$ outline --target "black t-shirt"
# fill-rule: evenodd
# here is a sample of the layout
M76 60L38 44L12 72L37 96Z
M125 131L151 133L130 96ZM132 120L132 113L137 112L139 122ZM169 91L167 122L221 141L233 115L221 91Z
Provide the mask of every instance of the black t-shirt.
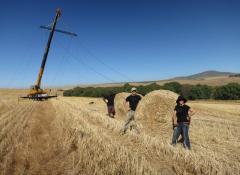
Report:
M111 95L103 98L108 100L107 105L108 106L114 106L114 101L115 95Z
M129 102L131 110L135 111L140 100L141 100L141 96L137 95L131 95L127 97L126 100L128 102Z
M176 105L174 110L176 111L177 121L179 123L184 122L189 122L187 123L191 122L188 120L189 115L188 112L190 108L188 105L182 105L184 106L178 105Z

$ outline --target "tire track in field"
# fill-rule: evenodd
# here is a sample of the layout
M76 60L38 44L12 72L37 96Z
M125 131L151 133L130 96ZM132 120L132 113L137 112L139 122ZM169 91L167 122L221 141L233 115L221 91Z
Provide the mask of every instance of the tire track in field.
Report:
M20 153L16 155L16 167L23 167L20 169L24 170L24 174L37 174L46 175L50 174L49 170L53 167L46 167L46 163L51 160L55 153L54 151L55 143L55 138L57 134L53 131L55 130L52 124L55 118L55 111L50 101L45 101L43 102L37 102L36 106L32 112L31 117L28 122L28 126L25 131L23 142L23 148L17 151L19 152L23 151L27 149L29 151L24 155L24 159L21 158L22 154Z

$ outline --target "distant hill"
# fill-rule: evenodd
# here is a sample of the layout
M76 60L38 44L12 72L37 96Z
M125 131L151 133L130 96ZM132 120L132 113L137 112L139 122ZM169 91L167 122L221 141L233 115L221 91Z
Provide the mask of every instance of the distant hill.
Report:
M211 70L207 71L206 71L199 73L188 76L180 77L178 77L172 78L176 80L179 79L203 79L213 77L222 77L226 76L227 77L235 75L237 73L227 72L223 72Z
M210 71L206 71L199 73L187 76L177 77L165 80L146 81L136 82L129 82L130 84L134 86L145 85L153 83L156 83L160 85L164 85L165 83L174 82L178 82L182 84L192 84L190 85L202 84L212 86L218 86L225 85L229 83L239 83L240 85L240 73L224 72L223 72L211 70ZM96 84L92 84L78 85L78 86L85 87L89 86L96 87L106 87L121 86L125 84L127 82L120 82L118 83L110 83ZM74 86L75 85L66 87L62 88L64 89L69 89L75 87L76 87L76 85Z

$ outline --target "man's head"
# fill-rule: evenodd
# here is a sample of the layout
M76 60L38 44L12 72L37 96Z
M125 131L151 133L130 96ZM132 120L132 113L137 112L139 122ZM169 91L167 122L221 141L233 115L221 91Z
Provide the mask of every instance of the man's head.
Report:
M137 90L134 86L131 90L132 95L136 95L137 91Z
M181 105L185 104L184 100L180 100L179 103Z
M176 102L177 103L181 105L185 104L187 101L187 99L182 96L179 96Z

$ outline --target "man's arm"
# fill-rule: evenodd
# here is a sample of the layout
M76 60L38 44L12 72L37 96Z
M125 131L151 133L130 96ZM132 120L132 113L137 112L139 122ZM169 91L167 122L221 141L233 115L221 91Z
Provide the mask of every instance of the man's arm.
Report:
M191 108L190 108L188 112L189 116L190 117L194 115L195 115L196 111Z
M125 106L128 111L130 111L131 110L129 101L129 97L127 97L125 101Z
M139 101L143 99L142 98L139 94Z
M176 111L174 111L174 113L172 117L173 126L175 126L173 127L177 126L177 120Z
M106 104L108 101L104 96L103 100Z
M125 107L129 112L131 109L128 101L125 101Z

